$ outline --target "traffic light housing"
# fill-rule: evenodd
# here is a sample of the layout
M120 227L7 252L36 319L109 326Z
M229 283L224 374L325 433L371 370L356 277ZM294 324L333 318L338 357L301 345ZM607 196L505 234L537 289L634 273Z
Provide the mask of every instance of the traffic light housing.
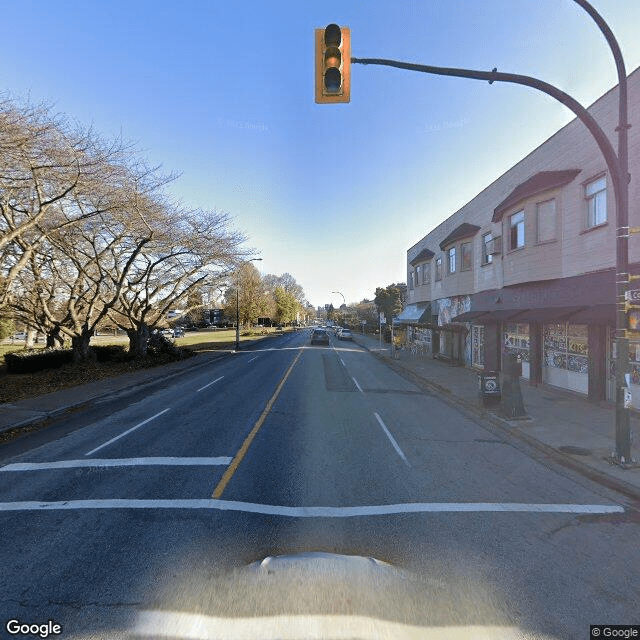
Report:
M350 99L350 65L351 61L350 48L350 31L348 27L340 27L335 24L330 24L324 28L315 29L315 102L319 104L330 103L348 103Z

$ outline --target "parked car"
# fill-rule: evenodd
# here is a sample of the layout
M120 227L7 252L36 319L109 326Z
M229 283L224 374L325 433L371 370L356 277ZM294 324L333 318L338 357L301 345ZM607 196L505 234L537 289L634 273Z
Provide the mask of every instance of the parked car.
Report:
M185 333L183 329L181 328L177 328L173 330L173 337L177 338L178 337L184 337Z
M353 338L350 330L346 328L343 328L340 332L338 336L340 340L353 340Z
M322 344L329 345L329 337L325 329L318 329L313 330L311 337L311 344Z
M174 330L169 328L168 328L161 330L162 335L164 335L168 337L174 337Z

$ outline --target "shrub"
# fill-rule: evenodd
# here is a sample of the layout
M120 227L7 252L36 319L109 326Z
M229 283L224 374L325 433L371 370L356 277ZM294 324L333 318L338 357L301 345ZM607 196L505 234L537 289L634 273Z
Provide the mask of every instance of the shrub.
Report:
M147 354L151 356L155 356L163 354L167 354L179 357L182 355L182 350L176 346L175 342L159 332L154 332L150 337L147 346Z
M128 358L128 352L124 345L100 345L92 347L98 362L109 362L107 361L122 362Z
M8 373L21 374L32 373L46 369L57 368L73 361L73 351L70 349L45 349L43 350L24 350L5 354L5 361L7 365Z

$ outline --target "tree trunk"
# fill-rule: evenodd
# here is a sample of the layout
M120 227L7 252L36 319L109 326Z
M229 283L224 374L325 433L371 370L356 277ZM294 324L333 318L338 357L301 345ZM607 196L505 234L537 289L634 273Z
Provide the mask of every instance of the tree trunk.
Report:
M149 336L149 329L146 323L141 323L141 325L135 329L128 329L127 333L129 340L129 352L132 357L144 357L147 352L147 347Z
M91 353L89 345L90 339L93 334L93 330L90 330L86 324L85 324L82 329L81 335L76 335L72 337L73 360L77 362L85 361L90 359Z
M28 329L26 332L25 343L25 347L26 349L30 349L34 348L35 344L36 335L37 335L36 331L32 329Z
M61 329L58 325L52 329L46 334L46 348L62 348L64 343L63 339L60 334L61 333Z

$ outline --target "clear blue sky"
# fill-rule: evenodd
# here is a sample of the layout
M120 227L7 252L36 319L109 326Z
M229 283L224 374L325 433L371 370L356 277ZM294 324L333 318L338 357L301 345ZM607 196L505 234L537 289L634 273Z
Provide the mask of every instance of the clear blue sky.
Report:
M264 259L257 265L263 273L292 273L314 305L343 302L336 289L350 302L373 297L375 287L405 280L406 250L573 117L564 107L530 89L360 65L353 66L350 105L315 105L313 91L313 29L334 22L351 27L353 56L393 58L427 64L513 72L537 76L563 88L587 106L617 83L612 57L596 26L572 0L471 0L303 2L204 0L193 1L139 0L4 0L1 67L3 89L17 96L53 102L57 109L107 135L120 133L138 142L150 161L183 175L170 189L190 205L228 211ZM592 0L618 37L629 72L640 65L640 0Z

